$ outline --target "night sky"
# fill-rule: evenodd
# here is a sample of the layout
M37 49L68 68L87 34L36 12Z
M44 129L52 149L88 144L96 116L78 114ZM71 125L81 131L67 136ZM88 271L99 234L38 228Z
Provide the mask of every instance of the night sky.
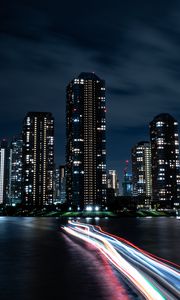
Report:
M132 146L141 140L149 139L148 123L158 114L164 112L170 113L180 122L180 0L158 0L122 0L70 1L52 0L1 0L0 13L0 99L1 103L0 116L0 138L11 137L20 133L24 116L29 111L49 111L54 114L56 125L56 161L59 165L64 163L65 136L65 89L69 81L83 72L93 72L106 81L107 117L107 168L114 168L121 172L125 164L124 160L129 159Z

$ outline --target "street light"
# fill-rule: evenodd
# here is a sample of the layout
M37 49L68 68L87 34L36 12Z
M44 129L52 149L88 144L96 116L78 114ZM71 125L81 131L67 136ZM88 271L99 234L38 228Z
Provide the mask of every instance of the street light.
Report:
M92 211L92 207L91 206L87 206L86 209L86 211Z

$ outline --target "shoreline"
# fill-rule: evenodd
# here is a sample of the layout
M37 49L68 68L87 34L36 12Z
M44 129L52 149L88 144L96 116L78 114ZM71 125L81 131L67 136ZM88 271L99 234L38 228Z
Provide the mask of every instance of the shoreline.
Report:
M162 211L150 210L128 211L120 211L114 212L110 211L88 212L80 211L82 212L74 212L64 211L66 212L58 211L46 211L42 210L38 211L33 211L21 210L23 211L12 212L8 212L8 211L0 213L0 217L4 217L8 216L15 217L50 217L71 218L114 218L135 217L156 217L154 218L161 217L180 217L180 216L176 214L176 211Z

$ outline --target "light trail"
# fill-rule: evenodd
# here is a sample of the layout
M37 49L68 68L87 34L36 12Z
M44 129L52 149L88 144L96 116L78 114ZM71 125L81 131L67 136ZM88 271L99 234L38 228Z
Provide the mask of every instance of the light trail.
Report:
M86 243L87 247L84 249L81 244L77 243L77 241L71 239L71 235L64 233L63 236L67 243L70 248L70 252L72 253L73 257L80 256L82 260L83 266L85 260L88 268L88 264L92 273L94 269L93 279L93 283L88 281L88 286L94 287L94 281L96 281L98 289L100 289L100 294L102 295L102 299L109 300L132 300L132 298L123 282L117 277L117 273L115 273L111 265L103 254L99 250L98 256L94 255L94 251L98 249L89 243ZM98 292L97 295L98 298ZM86 299L86 297L83 298Z
M87 242L90 243L100 250L114 266L124 274L141 292L145 297L146 299L153 300L161 300L165 299L165 298L161 296L151 284L145 279L144 279L142 275L138 273L136 269L126 262L122 257L118 257L115 249L108 244L110 243L101 238L98 239L106 245L104 246L100 243L94 240L89 239L89 237L84 236L81 232L77 232L73 229L65 227L64 226L64 230L72 235L76 237L78 237ZM93 236L92 232L89 236Z
M155 259L155 260L164 262L170 266L174 267L179 269L180 267L180 266L175 263L170 261L163 258L161 258L138 247L132 243L123 238L117 236L110 233L105 232L101 227L96 225L95 227L99 229L102 233L107 234L109 236L113 237L118 240L132 247L137 249L139 251L145 254L145 255L150 257L151 258Z
M105 256L140 292L147 300L179 299L180 278L178 270L175 267L175 263L172 267L166 264L149 253L135 246L131 243L125 240L105 232L98 226L89 225L76 222L69 221L67 226L62 227L66 232L91 244L101 251Z
M137 247L133 247L131 243L131 247L130 248L128 244L125 244L118 240L113 237L111 241L116 249L121 251L125 256L133 261L138 264L144 267L145 270L153 272L154 276L160 280L166 285L168 285L170 289L172 285L176 291L177 288L177 295L178 293L180 288L179 273L174 267L169 266L163 262L157 260L156 258L152 257L148 254L139 248L137 251ZM109 236L106 232L101 233L106 237L109 238ZM95 228L91 228L95 231L98 232Z

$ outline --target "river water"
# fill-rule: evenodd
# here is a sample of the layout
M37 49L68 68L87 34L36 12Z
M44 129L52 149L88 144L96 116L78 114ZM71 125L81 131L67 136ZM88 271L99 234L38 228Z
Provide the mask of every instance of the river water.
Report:
M127 285L123 278L118 278L116 273L98 251L91 246L67 235L60 228L62 223L67 221L54 218L46 218L0 217L0 300L34 300L38 299L67 300L73 299L84 300L99 300L140 299L138 295L132 292L131 288L128 289ZM87 219L81 221L99 225L105 230L122 237L132 242L138 246L152 253L176 263L180 265L180 244L179 240L180 230L180 220L173 218L158 217L160 218L132 218L110 219Z

